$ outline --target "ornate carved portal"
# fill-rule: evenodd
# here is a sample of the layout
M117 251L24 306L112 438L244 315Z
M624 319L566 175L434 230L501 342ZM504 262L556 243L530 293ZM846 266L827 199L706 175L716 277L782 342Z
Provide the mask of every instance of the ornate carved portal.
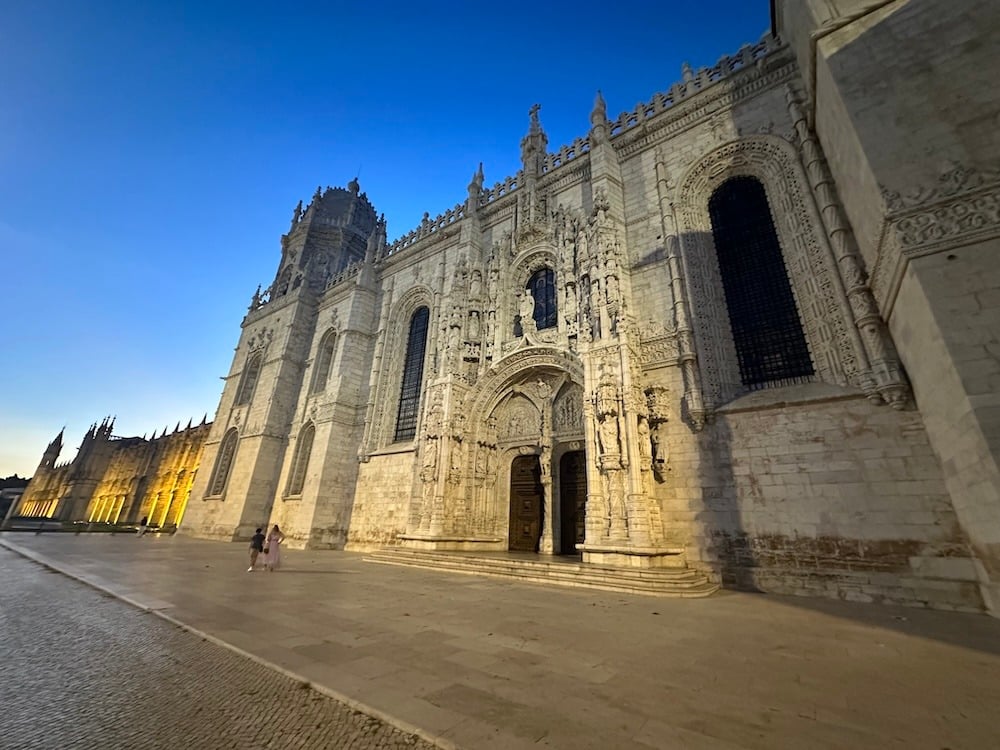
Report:
M668 564L659 503L651 492L654 457L651 429L664 419L649 410L648 399L629 364L631 356L625 346L588 346L588 356L582 361L570 352L548 347L528 347L504 358L472 389L454 380L440 379L429 388L418 446L417 476L420 489L409 532L402 539L407 546L426 549L535 551L542 554L582 554L585 563L649 567Z

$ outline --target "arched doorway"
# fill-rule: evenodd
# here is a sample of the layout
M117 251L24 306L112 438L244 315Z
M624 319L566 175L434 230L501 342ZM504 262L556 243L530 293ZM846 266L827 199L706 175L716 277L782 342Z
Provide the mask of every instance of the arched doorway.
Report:
M587 492L585 451L568 451L561 458L559 463L560 511L560 554L567 555L580 554L575 545L585 542L585 512Z
M509 536L508 549L514 551L537 552L542 531L543 490L539 460L537 455L516 456L511 464L510 483L510 499Z

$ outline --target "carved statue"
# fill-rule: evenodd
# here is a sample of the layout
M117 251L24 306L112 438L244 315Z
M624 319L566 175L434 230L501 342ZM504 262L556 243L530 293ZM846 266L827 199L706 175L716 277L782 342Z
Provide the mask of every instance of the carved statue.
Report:
M534 385L534 391L537 396L542 399L548 399L552 394L552 388L546 381L539 377ZM543 425L545 416L543 411Z
M495 266L489 270L488 289L488 297L491 308L495 308L496 304L499 284L499 271Z
M530 290L526 289L520 294L519 309L519 313L521 317L522 325L522 330L529 319L533 321L535 306L535 302Z
M649 425L647 419L644 415L640 415L638 419L638 433L640 453L643 457L647 458L651 456L651 435Z
M617 419L613 416L603 419L598 426L598 433L602 455L617 455L621 452L618 440L618 430Z
M666 459L665 451L662 447L661 438L659 431L660 427L658 424L650 433L650 438L652 453L652 458L655 464L664 464Z
M619 298L618 283L617 277L613 275L608 275L605 282L606 286L607 300L609 304L613 304L617 303Z
M458 327L452 327L449 329L448 348L449 352L453 354L458 352L460 347L461 329Z
M424 446L423 466L424 470L432 473L437 464L437 439L429 439L425 441Z
M578 305L575 285L571 283L566 285L565 300L565 318L567 323L572 324L577 321Z
M480 320L480 316L478 311L472 311L470 314L468 332L468 339L475 341L479 339L481 331Z
M618 411L617 396L618 398L618 390L613 377L602 365L602 372L597 389L595 402L596 412L599 417L603 417L617 415Z

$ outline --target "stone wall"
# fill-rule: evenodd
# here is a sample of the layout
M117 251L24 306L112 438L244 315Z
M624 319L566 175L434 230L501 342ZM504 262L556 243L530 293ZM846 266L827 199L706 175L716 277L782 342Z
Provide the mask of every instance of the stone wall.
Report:
M360 464L349 533L347 539L347 549L366 549L395 544L398 536L406 531L414 497L419 491L415 480L414 451L410 449L397 452L388 452L371 456L367 462Z
M684 428L674 428L668 478L662 487L667 523L685 531L689 558L718 570L725 584L782 593L827 595L859 601L880 601L974 610L981 607L973 562L919 414L877 407L845 390L817 383L749 394L720 409L714 422L698 435L684 436Z

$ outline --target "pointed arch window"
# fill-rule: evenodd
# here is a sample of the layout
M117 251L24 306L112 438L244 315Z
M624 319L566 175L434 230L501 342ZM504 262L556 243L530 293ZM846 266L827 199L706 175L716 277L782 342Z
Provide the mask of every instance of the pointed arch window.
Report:
M337 335L334 330L330 330L324 336L320 343L314 366L313 379L311 393L318 393L325 390L328 382L336 349Z
M248 359L244 369L236 401L236 406L249 404L253 396L259 376L262 363L262 354L257 353L251 355Z
M307 470L315 436L315 426L310 423L303 428L299 435L292 464L292 469L286 494L290 496L298 496L302 494Z
M238 440L238 434L236 428L231 428L226 434L221 443L215 468L209 488L209 496L220 496L225 489L233 466Z
M763 185L755 177L737 176L726 181L716 189L708 201L712 230L742 382L752 390L771 385L806 381L813 375L814 370Z
M422 381L429 316L429 309L424 306L415 311L411 318L406 350L394 438L395 442L414 439L415 435L422 385Z
M534 299L534 307L533 318L538 330L554 327L557 323L557 314L555 280L553 269L544 268L535 272L529 279L526 287Z

